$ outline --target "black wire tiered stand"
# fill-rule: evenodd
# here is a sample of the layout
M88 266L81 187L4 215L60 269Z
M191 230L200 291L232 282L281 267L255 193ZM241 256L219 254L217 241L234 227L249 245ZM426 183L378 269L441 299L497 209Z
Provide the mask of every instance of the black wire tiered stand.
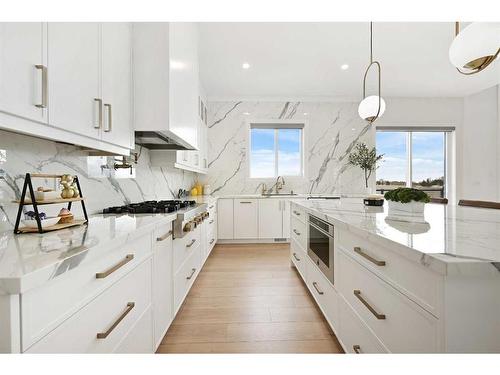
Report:
M61 198L41 200L36 201L34 190L32 183L32 178L47 178L60 179L64 175L50 174L36 174L26 173L25 179L20 199L15 201L19 206L18 212L14 229L14 234L27 233L43 233L57 230L80 225L87 224L88 222L88 217L81 188L79 183L78 176L73 176L73 180L76 184L80 196L73 198ZM70 210L73 202L80 202L84 216L84 220L79 220L75 219L71 222L67 223L60 223L43 228L39 214L38 206L42 205L61 204L67 204L67 209ZM37 228L27 227L19 227L20 221L24 206L29 206L29 205L33 206L33 210L35 214L35 219L37 223ZM26 197L28 190L29 192L29 198Z

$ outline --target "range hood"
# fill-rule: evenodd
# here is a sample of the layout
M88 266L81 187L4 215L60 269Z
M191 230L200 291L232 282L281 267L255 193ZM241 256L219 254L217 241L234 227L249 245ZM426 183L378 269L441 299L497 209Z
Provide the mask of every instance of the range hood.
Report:
M175 135L171 133L168 134L163 132L151 131L135 131L135 143L148 149L153 150L194 150L196 149Z

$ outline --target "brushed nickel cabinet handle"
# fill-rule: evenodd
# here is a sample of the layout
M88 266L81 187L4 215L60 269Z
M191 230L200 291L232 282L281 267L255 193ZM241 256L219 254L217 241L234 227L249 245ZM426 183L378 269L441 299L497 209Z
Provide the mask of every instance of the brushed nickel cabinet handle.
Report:
M299 212L295 210L294 209L293 213L298 216L302 215L299 213L301 212Z
M214 220L210 220L212 221L209 221L209 225L210 224L214 223Z
M210 244L212 244L215 240L216 239L211 239Z
M99 333L97 333L97 339L103 339L107 338L118 325L130 312L135 306L135 302L129 302L127 303L127 307L125 310L120 316L110 327L107 331Z
M300 236L302 234L299 232L295 229L293 229L293 231L296 235Z
M353 345L353 349L356 354L361 354L361 349L360 345Z
M253 202L249 201L241 201L238 203L243 204L250 204Z
M34 105L38 108L47 108L48 96L48 71L47 67L43 65L38 64L34 66L37 70L41 70L42 78L42 82L41 93L42 91L41 103Z
M161 236L156 238L156 241L161 242L159 241L163 241L165 240L172 235L172 231L171 230L169 231L165 234Z
M373 263L378 266L385 266L387 262L378 260L363 252L360 247L354 247L354 252L355 252L363 257L369 261Z
M364 299L361 295L361 291L359 290L353 290L354 294L363 304L377 319L382 320L386 319L386 317L384 314L380 314Z
M294 258L298 261L300 261L300 258L297 257L296 253L293 253Z
M196 242L196 239L192 239L191 243L185 246L189 248L190 247Z
M319 289L318 286L317 282L313 282L313 285L316 290L318 293L318 294L322 295L325 293Z
M107 270L103 272L96 273L96 278L99 279L105 278L123 266L135 258L133 254L127 254L125 258L114 266Z
M193 276L196 271L196 268L192 268L192 271L190 275L185 278L188 280L190 280Z
M99 129L102 127L103 117L103 110L102 99L98 98L94 98L94 102L98 105L98 109L97 111L98 117L96 123L95 122L94 127L95 129Z
M104 104L104 107L107 108L108 112L108 125L106 129L104 129L104 132L110 132L112 129L112 108L111 104Z
M212 205L208 207L210 208L208 209L213 209L214 207L214 205Z

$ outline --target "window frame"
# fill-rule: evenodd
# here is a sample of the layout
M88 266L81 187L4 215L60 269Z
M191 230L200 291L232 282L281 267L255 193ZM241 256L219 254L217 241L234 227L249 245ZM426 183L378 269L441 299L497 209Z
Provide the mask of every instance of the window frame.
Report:
M306 178L305 148L306 136L307 120L295 120L273 119L272 120L266 119L262 119L260 120L247 120L247 139L248 137L247 146L247 162L248 168L247 175L249 179L256 180L274 180L279 176L285 177L289 179L301 179ZM251 176L252 132L252 128L267 128L263 125L274 125L267 127L270 129L274 129L274 158L275 162L274 171L275 177L255 177ZM293 129L292 125L301 129L300 150L300 175L278 175L279 167L279 154L278 133L278 129Z
M452 161L450 159L452 156L451 142L454 138L455 127L422 127L395 127L388 126L384 127L377 127L375 132L398 132L405 133L406 142L405 140L406 150L407 164L405 180L405 187L412 187L413 167L413 139L412 134L415 133L430 132L443 133L444 134L443 145L444 175L443 188L443 197L450 199L453 194L450 190L452 174L451 169L451 165ZM378 179L376 174L375 179L375 187L376 191L383 190L385 189L379 189L376 182Z

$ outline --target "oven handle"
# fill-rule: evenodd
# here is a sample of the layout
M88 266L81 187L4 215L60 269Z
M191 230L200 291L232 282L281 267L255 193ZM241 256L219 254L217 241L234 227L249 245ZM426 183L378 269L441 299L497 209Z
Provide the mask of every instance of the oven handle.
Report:
M325 231L321 228L316 225L310 221L309 220L309 225L313 227L322 233L331 238L334 238L334 236L329 233Z

